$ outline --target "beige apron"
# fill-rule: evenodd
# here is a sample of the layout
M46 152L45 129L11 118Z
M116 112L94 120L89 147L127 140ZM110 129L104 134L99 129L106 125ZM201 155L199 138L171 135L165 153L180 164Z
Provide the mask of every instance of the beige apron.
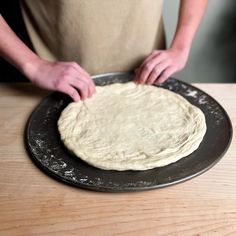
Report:
M162 0L36 0L21 0L21 6L26 26L34 47L36 51L42 58L50 60L76 61L92 75L109 72L126 71L130 71L137 67L150 52L155 49L161 49L165 47L165 41L162 18Z

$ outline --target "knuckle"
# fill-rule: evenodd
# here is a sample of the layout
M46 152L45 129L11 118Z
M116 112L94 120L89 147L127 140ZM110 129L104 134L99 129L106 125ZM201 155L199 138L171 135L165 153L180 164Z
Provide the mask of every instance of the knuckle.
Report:
M73 65L74 64L71 64L67 65L67 66L64 71L65 74L69 74L69 75L75 71L75 69Z
M75 91L71 93L70 96L74 101L74 102L78 102L80 100L80 96L79 96L78 92Z
M146 64L147 68L149 68L150 69L152 65L152 63L151 62L147 62Z
M166 79L166 77L162 74L158 79L159 83L160 82Z
M85 90L79 90L80 92L81 98L84 99L87 97L87 92L86 94Z
M79 85L79 90L82 96L85 97L86 97L89 91L88 86L87 88L86 84L82 83Z
M61 75L61 80L62 80L66 81L68 78L72 76L72 72L68 69L67 69L63 71Z
M87 87L85 83L80 83L80 89L85 90Z
M92 83L89 83L88 86L89 89L92 90L93 90L94 87Z
M72 63L71 61L71 66L78 67L79 66L77 62L73 61Z
M166 52L162 52L158 53L161 54L159 55L165 57L166 56Z
M160 80L161 83L163 83L169 78L166 78L162 77Z
M54 84L56 89L58 89L62 88L62 87L64 83L64 79L62 78L60 78L54 81L56 82Z
M68 82L71 77L71 75L67 74L63 74L60 79L59 79L61 84L68 84Z
M173 65L172 67L172 71L175 72L181 70L181 67L177 65Z
M91 85L91 86L95 87L94 81L91 79L89 79L89 81Z
M160 85L166 80L165 78L161 77L159 78L157 83Z
M149 71L151 67L151 63L149 62L145 64L143 68L145 71Z
M76 65L77 66L78 65L76 61L72 61L71 63L72 65Z
M167 78L168 77L168 73L165 71L164 71L161 76L161 78Z
M63 74L62 72L61 80L64 82L70 78L71 76L71 72L64 72Z
M76 70L75 69L73 65L69 65L67 69L67 73L71 74L72 73Z
M183 69L184 67L184 65L178 65L178 68L176 65L176 70L178 70L178 71Z
M166 63L170 65L174 65L174 63L173 59L169 57L169 58L166 59Z
M164 58L166 58L167 54L166 52L162 51L159 53L159 57L160 56Z
M154 73L157 74L161 73L160 72L158 67L155 67L154 69Z
M153 84L153 83L155 79L154 77L154 79L152 78L153 79L149 79L145 82L148 84Z
M78 94L76 90L72 90L71 92L70 90L70 95L72 98L76 98Z
M150 54L154 55L160 52L159 50L152 50L154 51Z

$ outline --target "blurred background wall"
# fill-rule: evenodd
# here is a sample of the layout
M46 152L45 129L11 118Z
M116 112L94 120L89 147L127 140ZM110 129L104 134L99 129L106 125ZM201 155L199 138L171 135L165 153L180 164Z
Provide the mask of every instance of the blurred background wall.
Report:
M188 82L236 82L236 0L230 0L225 1L221 0L209 0L208 8L199 30L194 41L187 66L183 71L175 75L175 77ZM19 6L19 0L13 0L9 1L0 1L0 11L9 24L21 39L32 48L29 38L25 29ZM179 0L164 0L164 11L163 11L167 40L167 44L169 45L174 34L177 21L179 2ZM4 60L0 58L0 66L1 74L0 81L27 81L23 76L12 67L7 64Z
M187 66L183 71L175 75L175 77L188 82L236 82L236 0L230 0L225 1L219 0L209 0L208 8L206 13L195 38ZM164 18L167 40L167 44L169 46L175 31L177 20L179 4L180 0L164 0Z

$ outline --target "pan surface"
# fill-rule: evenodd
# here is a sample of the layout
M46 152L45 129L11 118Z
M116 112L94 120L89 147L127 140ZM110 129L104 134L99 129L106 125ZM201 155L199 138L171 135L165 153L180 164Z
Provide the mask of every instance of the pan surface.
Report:
M89 165L83 161L69 153L61 141L57 126L57 122L62 111L71 101L69 97L59 92L55 92L44 99L36 108L31 115L28 121L25 134L25 141L26 147L34 163L48 175L68 184L92 190L112 192L119 192L138 191L164 187L188 180L206 171L219 161L228 148L232 137L232 127L231 122L227 114L220 104L207 94L196 87L173 78L169 78L161 87L177 93L185 97L188 101L202 110L206 117L207 130L203 140L198 149L186 157L170 165L145 171L124 171L102 170ZM110 73L92 77L97 85L104 86L114 83L124 83L132 80L133 75L125 73Z

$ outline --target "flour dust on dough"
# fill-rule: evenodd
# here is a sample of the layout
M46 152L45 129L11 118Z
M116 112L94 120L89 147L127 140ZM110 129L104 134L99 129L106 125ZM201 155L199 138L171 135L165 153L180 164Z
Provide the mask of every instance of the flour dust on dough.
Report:
M206 126L204 114L200 109L192 105L180 95L162 88L148 85L137 85L132 82L122 84L114 84L96 88L97 92L93 97L83 102L71 103L64 109L58 121L58 127L62 140L67 148L80 158L91 165L102 169L123 171L124 170L145 170L163 166L175 162L191 153L198 148L206 132Z

